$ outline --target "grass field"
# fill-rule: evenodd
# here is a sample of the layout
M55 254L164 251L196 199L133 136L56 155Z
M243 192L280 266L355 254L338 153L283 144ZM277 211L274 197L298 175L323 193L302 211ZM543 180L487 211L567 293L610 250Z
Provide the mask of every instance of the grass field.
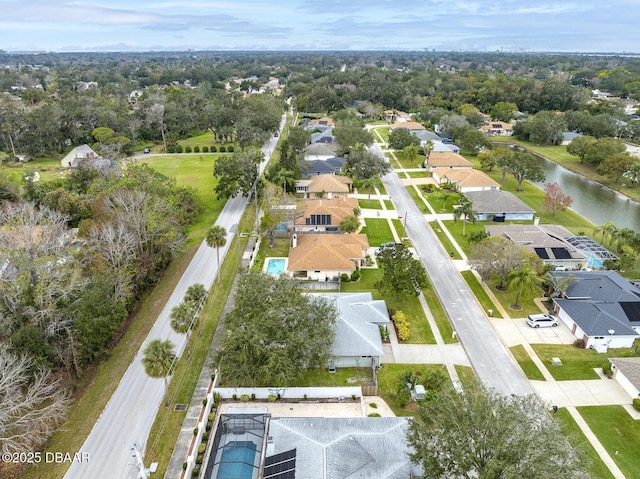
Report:
M380 210L382 209L382 205L378 199L359 199L358 202L360 208L363 209L371 209Z
M370 246L379 246L383 243L395 241L387 219L383 218L365 218L365 222L366 226L362 229L361 233L366 234L368 238Z
M438 238L443 247L450 255L452 259L458 260L462 258L453 244L440 225L437 221L433 221L429 223Z
M640 422L633 420L621 406L591 406L587 407L579 407L578 410L589 426L623 473L628 478L637 478L640 470L640 428Z
M573 447L576 448L581 458L581 462L590 473L592 479L613 479L614 477L609 470L586 437L573 418L565 408L560 408L554 416L561 424L561 429L569 439Z
M461 274L469 286L484 311L493 310L493 317L498 318L502 318L502 316L487 293L471 270L461 271Z
M593 368L602 368L608 357L634 357L638 355L633 348L610 348L606 354L597 353L595 350L578 348L572 345L532 344L531 346L553 376L557 381L566 380L586 380L591 379L598 380L599 378ZM562 366L551 366L551 359L554 357L558 357L562 362Z
M415 187L411 186L406 188L409 194L412 198L419 209L422 213L428 213L429 211L428 207L426 206L425 202L420 196L418 192Z
M445 344L449 344L458 342L457 338L453 338L453 328L436 293L431 285L423 289L423 294L435 321L438 329L442 337Z
M176 178L178 184L192 187L197 191L203 206L202 212L199 218L189 229L189 240L192 244L201 242L210 226L214 223L227 200L217 199L214 191L217 181L213 175L213 167L216 159L216 155L173 155L153 157L144 160L153 168L166 176Z
M546 380L540 370L533 361L530 356L522 345L517 345L510 348L512 354L529 380Z
M390 364L384 364L378 373L378 395L384 399L397 416L413 416L417 408L417 403L410 401L405 408L401 408L398 404L396 398L396 393L400 385L400 377L403 373L408 372L414 373L419 377L426 375L429 371L441 370L447 378L448 376L446 368L442 365Z

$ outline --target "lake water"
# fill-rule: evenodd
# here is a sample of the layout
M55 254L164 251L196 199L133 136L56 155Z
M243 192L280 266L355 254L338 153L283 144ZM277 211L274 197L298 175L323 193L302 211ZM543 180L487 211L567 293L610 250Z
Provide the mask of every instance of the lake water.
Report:
M570 171L549 160L540 157L539 161L545 172L546 177L545 182L535 184L543 189L545 183L555 182L561 185L564 194L570 195L573 199L572 209L590 221L597 226L602 225L611 220L619 228L629 228L640 233L640 203L629 200L624 196L603 187L596 183Z

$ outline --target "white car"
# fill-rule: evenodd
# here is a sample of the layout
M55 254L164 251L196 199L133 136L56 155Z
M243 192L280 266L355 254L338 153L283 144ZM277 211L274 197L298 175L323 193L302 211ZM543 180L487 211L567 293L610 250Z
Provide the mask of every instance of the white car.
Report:
M526 321L529 326L533 328L546 327L556 327L559 323L558 319L548 314L534 314L528 316Z

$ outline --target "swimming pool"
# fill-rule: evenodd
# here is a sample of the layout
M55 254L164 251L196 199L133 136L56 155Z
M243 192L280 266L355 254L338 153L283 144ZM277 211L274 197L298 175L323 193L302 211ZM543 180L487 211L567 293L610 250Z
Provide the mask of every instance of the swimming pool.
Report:
M279 275L285 272L285 259L279 258L272 258L268 259L267 266L267 273L271 275Z
M217 479L251 479L254 471L254 465L256 458L256 445L250 441L232 441L224 446L218 472L216 476Z

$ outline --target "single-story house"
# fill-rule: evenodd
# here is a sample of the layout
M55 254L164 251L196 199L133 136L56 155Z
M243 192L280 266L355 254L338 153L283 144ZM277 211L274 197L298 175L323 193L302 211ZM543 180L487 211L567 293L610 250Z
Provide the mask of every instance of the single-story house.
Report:
M544 263L560 269L578 269L586 264L587 258L563 238L572 234L565 228L558 225L529 225L507 224L486 225L485 228L491 236L502 236L538 255ZM474 202L473 208L477 207Z
M630 357L628 358L608 358L612 366L614 377L627 393L633 398L640 398L640 357Z
M491 121L486 124L480 127L480 131L486 136L511 136L513 133L513 126L508 123L500 121Z
M433 178L438 185L447 184L452 184L459 192L464 193L471 191L494 190L500 189L500 184L483 172L470 168L461 168L457 169L443 168L437 168L431 171Z
M309 161L316 160L326 160L335 157L337 153L339 146L335 143L313 143L304 148L304 156L305 160Z
M424 147L428 141L432 141L432 152L447 152L459 154L460 152L460 147L452 142L446 144L442 142L443 138L435 133L431 131L424 129L411 129L411 133L420 140L420 146Z
M406 122L411 121L411 114L398 110L385 110L383 113L385 120L391 122Z
M283 464L279 470L286 470L286 462L281 457L294 457L292 474L283 477L314 479L360 478L391 479L405 479L411 477L423 477L423 471L411 462L408 454L410 450L406 437L409 422L407 418L397 417L380 417L376 418L362 417L309 417L305 418L289 417L280 417L270 419L268 433L273 449L273 453L278 464ZM267 443L267 455L269 455L270 444Z
M328 198L330 199L335 196L345 196L352 191L353 186L353 182L351 178L344 176L332 174L323 174L300 180L296 182L296 193L301 195L305 198L317 197Z
M403 129L407 130L411 132L422 130L427 130L422 124L409 120L411 121L397 121L390 126L388 131L393 132L397 130Z
M425 161L425 166L428 171L432 171L437 168L460 169L473 168L473 164L460 155L452 152L440 152L432 151L429 156Z
M295 230L298 232L337 232L339 228L339 224L345 217L353 215L354 208L358 208L358 202L356 198L342 195L330 199L326 198L305 199L298 202L298 211L303 210L297 216L294 221Z
M329 234L299 233L295 232L292 236L287 269L295 277L321 281L334 280L344 273L350 275L359 268L365 265L367 252L369 245L367 236L363 234Z
M335 127L335 123L332 118L328 117L323 117L319 119L314 119L310 120L308 124L311 126L318 125Z
M342 168L346 162L346 159L341 157L335 157L325 160L317 160L305 161L303 165L300 166L302 178L309 178L313 176L323 175L325 174L336 175L340 173Z
M484 191L471 191L464 193L468 200L473 202L473 209L476 213L476 219L480 221L493 221L500 222L516 220L533 220L536 211L522 201L513 194L503 190L486 190Z
M605 351L609 348L620 348L631 347L636 339L640 337L640 289L614 271L577 271L556 273L560 275L572 275L576 280L568 286L563 298L554 299L554 310L559 319L565 323L577 338L583 340L586 348L593 348L599 351Z
M371 292L361 293L311 293L315 296L320 296L335 304L338 313L338 317L335 325L335 337L333 347L333 357L331 365L337 367L374 367L380 366L383 350L380 327L392 327L386 305L384 300L374 300Z
M61 160L61 166L69 168L77 168L82 163L93 164L99 162L99 160L104 160L105 166L109 166L111 162L100 157L92 148L85 144L74 148ZM101 167L103 165L96 165L97 167Z

